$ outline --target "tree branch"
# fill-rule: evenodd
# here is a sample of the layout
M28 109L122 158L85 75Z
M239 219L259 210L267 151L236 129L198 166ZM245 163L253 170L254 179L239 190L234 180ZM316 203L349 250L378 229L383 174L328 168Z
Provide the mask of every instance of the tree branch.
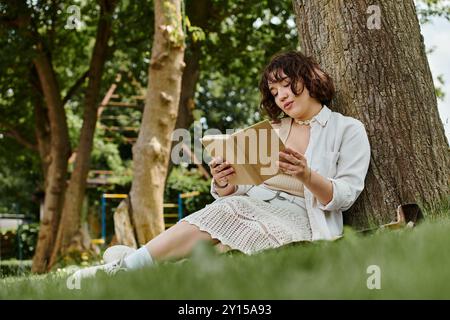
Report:
M75 93L83 83L88 76L90 71L90 69L87 70L87 71L83 73L83 74L75 83L69 90L63 100L62 102L64 106L67 102Z
M6 132L5 133L6 136L13 138L17 142L23 146L33 151L38 152L38 148L37 145L31 142L26 138L16 129L12 128L8 128Z

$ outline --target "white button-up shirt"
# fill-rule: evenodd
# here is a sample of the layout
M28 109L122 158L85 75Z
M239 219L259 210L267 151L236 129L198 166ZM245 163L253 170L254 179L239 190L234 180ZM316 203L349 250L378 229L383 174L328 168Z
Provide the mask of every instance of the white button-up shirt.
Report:
M324 105L320 112L314 117L315 121L311 122L310 138L305 155L310 169L330 180L333 186L333 198L328 204L324 205L320 203L312 192L305 187L304 194L306 207L312 231L312 240L333 240L343 235L343 221L342 212L349 209L363 190L365 177L370 163L370 146L364 126L359 120L332 111ZM274 125L275 129L284 143L287 139L291 126L292 118L288 117L282 120L278 128ZM249 185L239 185L236 191L228 196L243 195L253 186ZM216 191L212 182L211 187L211 193L216 200L220 197Z

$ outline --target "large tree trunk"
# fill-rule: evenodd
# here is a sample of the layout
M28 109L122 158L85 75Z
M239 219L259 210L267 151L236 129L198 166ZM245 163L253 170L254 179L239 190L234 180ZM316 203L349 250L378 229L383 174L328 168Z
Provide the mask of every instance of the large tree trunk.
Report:
M37 48L38 52L33 62L37 70L48 110L48 117L50 124L51 137L50 156L50 163L47 174L44 205L44 214L40 226L38 240L32 266L32 272L45 272L48 261L55 239L60 214L64 200L64 193L66 186L67 160L70 154L70 145L66 118L56 78L50 59L39 44Z
M321 0L293 0L296 15L301 47L304 52L315 57L319 63L334 79L338 93L331 109L361 120L366 126L372 149L371 165L366 180L366 187L355 205L345 215L347 223L359 227L372 223L385 223L394 218L397 205L409 202L416 202L432 207L449 194L449 181L450 169L449 148L438 113L436 97L413 0L398 1L384 0L375 2L381 10L381 24L379 29L375 29L377 20L376 11L367 10L373 2L366 0L353 1Z
M163 195L168 164L170 159L171 135L174 129L177 117L181 86L181 80L185 64L183 60L185 47L180 8L181 0L154 0L155 30L152 57L150 64L146 100L142 123L137 141L133 148L133 165L134 177L130 193L132 220L133 224L136 229L138 244L144 244L164 230L163 211Z
M100 2L101 9L98 23L96 39L90 64L89 73L89 81L85 96L83 120L74 168L69 184L60 222L56 241L48 268L51 268L57 260L59 254L64 252L71 242L72 237L76 235L80 228L80 222L81 212L86 186L86 182L89 170L91 154L97 118L97 111L99 98L100 94L101 80L108 51L108 42L111 33L112 17L117 1L115 0L105 0Z

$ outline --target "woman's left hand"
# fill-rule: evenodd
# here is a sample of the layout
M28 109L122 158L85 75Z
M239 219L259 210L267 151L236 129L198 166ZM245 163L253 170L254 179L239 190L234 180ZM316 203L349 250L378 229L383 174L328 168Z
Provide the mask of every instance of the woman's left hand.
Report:
M277 163L281 172L298 178L303 181L306 181L310 176L310 170L311 170L308 166L306 158L304 155L290 148L287 148L279 153L279 159L280 159Z

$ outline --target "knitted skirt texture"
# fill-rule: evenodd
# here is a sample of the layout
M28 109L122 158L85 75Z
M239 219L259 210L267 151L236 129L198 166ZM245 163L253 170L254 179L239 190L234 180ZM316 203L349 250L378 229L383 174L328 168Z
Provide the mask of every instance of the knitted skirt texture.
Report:
M275 199L267 202L244 195L242 196L230 196L218 199L204 208L189 215L181 220L197 226L200 230L208 232L214 239L218 239L223 244L234 250L238 250L246 254L253 254L266 249L275 248L294 242L311 241L312 235L308 217L305 207L285 200Z

